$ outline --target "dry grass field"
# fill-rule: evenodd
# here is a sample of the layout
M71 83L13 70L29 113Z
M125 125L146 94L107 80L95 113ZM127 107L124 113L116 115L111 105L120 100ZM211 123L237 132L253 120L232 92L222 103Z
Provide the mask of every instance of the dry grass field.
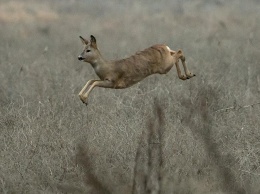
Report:
M260 27L260 3L256 0L243 1L239 0L186 0L139 1L115 0L108 1L98 0L68 0L58 1L44 0L0 0L0 188L0 193L109 193L117 194L140 193L178 193L185 194L260 193ZM175 67L166 75L154 75L127 89L119 90L97 88L91 93L88 106L84 106L77 95L87 80L96 77L91 65L77 61L77 57L83 49L79 36L88 37L92 34L96 36L99 48L106 59L120 59L157 43L165 43L175 50L180 48L184 51L189 68L198 76L186 81L178 79Z

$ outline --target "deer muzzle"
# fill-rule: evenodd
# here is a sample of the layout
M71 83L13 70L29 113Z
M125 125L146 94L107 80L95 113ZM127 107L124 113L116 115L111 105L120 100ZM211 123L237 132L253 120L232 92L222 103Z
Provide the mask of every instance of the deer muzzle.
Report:
M84 58L80 55L79 57L78 55L78 60L82 61Z

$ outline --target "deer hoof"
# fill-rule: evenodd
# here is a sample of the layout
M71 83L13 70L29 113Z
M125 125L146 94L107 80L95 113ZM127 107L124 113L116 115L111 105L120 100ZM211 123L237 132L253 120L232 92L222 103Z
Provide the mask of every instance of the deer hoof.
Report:
M195 74L191 74L191 77L197 76Z
M80 99L82 102L83 103L87 105L88 103L87 104L87 99L82 97L80 97Z
M183 75L182 74L179 78L182 80L185 80L189 78Z
M81 98L82 103L86 105L88 105L88 104L87 100L82 100Z
M187 79L189 79L197 75L190 73L191 74L187 75Z

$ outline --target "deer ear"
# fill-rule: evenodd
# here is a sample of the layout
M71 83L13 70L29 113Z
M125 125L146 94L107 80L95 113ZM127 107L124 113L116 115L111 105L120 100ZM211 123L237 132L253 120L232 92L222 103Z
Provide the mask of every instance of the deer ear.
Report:
M97 49L96 39L92 34L90 37L91 46Z
M78 37L81 39L81 40L83 44L87 45L88 44L88 40L85 39L81 36Z
M178 50L177 53L178 55L182 55L182 50Z
M95 42L96 44L96 39L92 34L90 37L91 42Z

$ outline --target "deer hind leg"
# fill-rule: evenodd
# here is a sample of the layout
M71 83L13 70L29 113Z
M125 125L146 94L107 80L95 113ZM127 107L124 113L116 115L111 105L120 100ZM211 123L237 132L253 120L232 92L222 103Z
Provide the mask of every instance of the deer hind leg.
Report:
M183 80L190 79L186 77L188 76L183 75L181 72L181 70L179 66L179 61L178 58L176 62L175 62L177 73L179 78Z
M184 56L182 51L180 49L178 52L179 57L181 60L184 70L185 74L187 78L187 79L191 78L195 76L196 75L192 73L188 70L185 60L185 56Z
M88 97L90 93L96 86L106 88L113 88L114 86L113 82L108 80L102 81L104 80L92 80L94 81L90 86L90 87L87 91L83 96L83 104L84 102L87 106L87 103Z

